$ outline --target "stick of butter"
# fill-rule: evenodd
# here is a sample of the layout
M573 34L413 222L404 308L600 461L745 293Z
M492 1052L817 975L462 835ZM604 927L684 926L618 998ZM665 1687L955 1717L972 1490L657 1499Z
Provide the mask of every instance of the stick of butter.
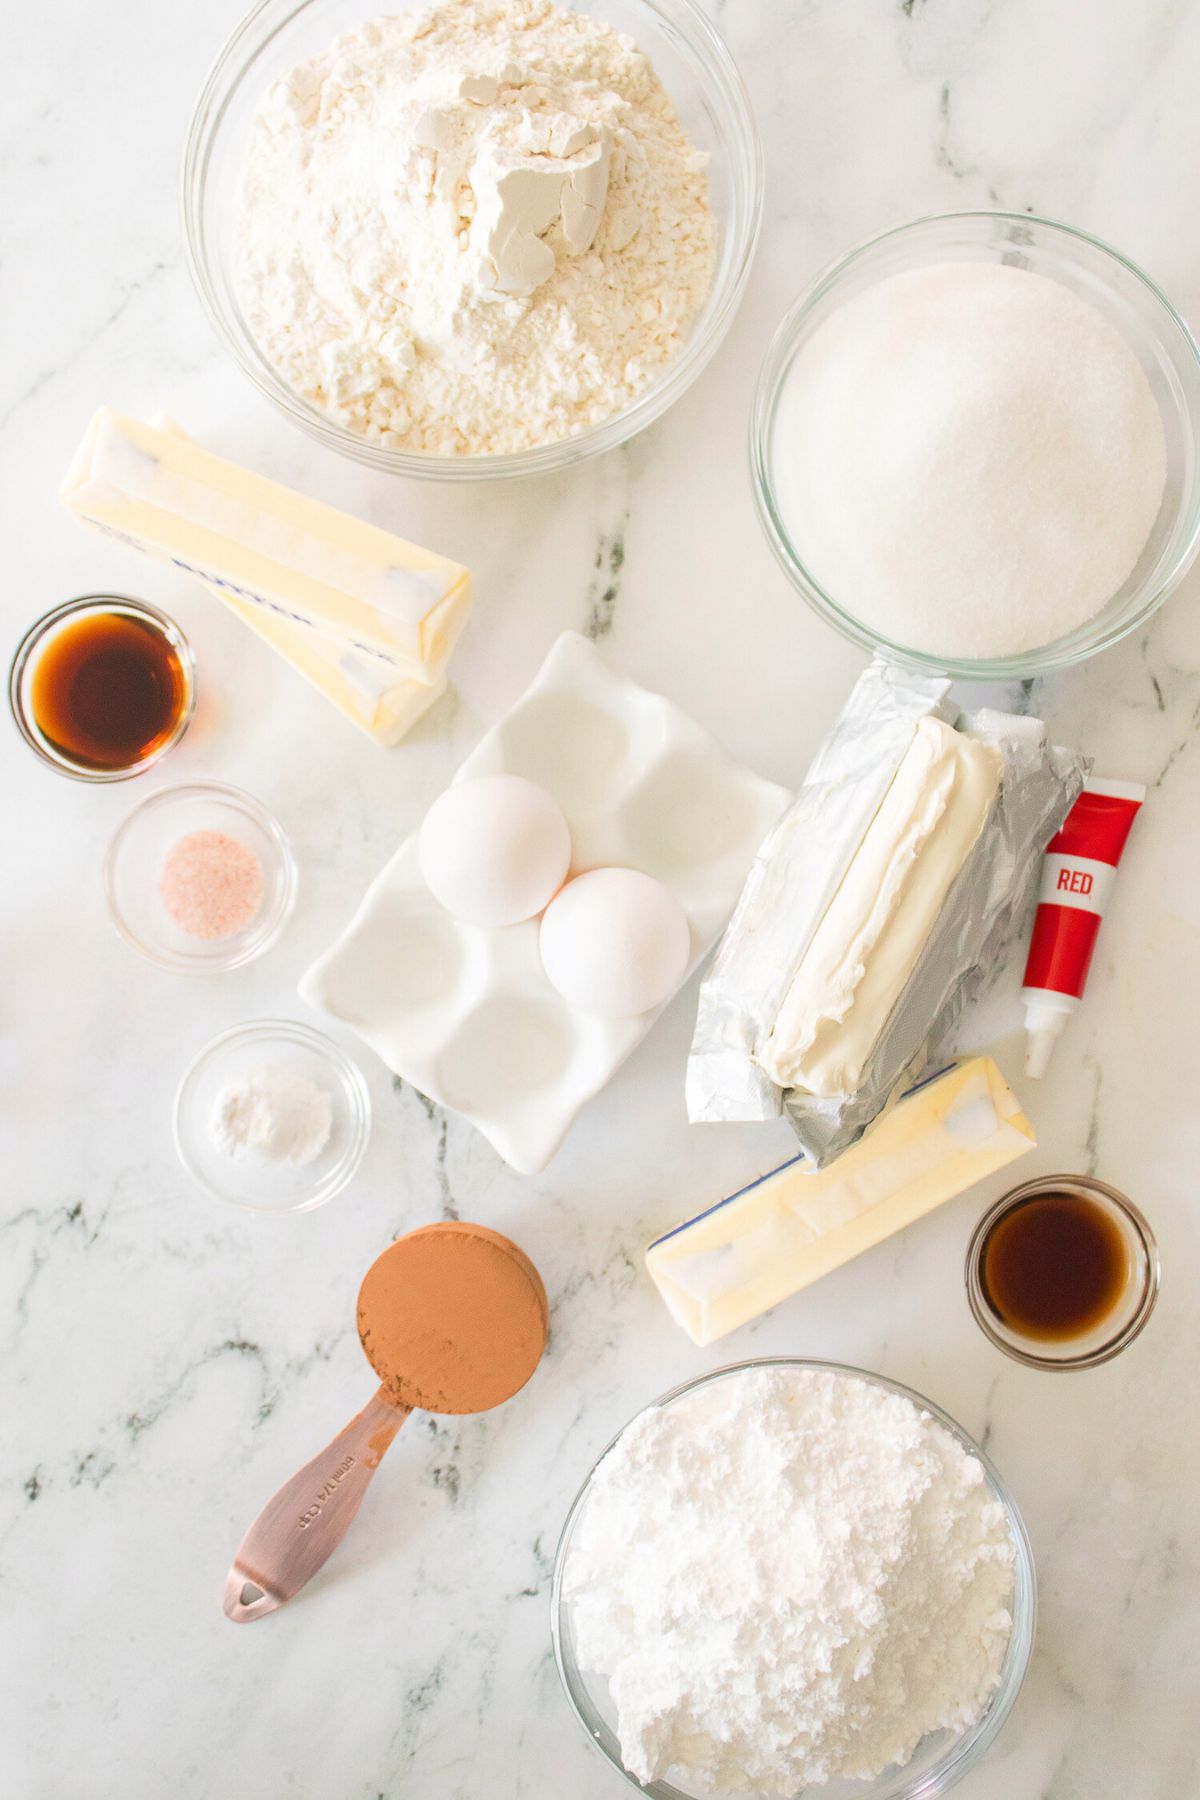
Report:
M434 686L444 678L446 660L468 616L471 577L464 567L207 452L185 438L102 407L94 417L59 493L65 505L85 522L193 574L242 601L393 665L400 676Z
M393 665L359 650L345 649L317 632L243 599L226 589L205 584L214 597L230 610L353 723L383 747L396 745L448 689L446 677L432 685L397 676ZM190 439L168 415L159 413L150 421L155 429L184 442Z
M646 1253L646 1265L673 1317L697 1344L707 1346L913 1222L1034 1147L1036 1135L992 1059L981 1056L950 1068L918 1085L882 1115L870 1133L821 1171L813 1171L802 1154L654 1241Z
M215 597L233 611L294 669L357 726L384 748L396 745L448 690L446 676L432 685L398 676L393 666L356 650L345 650L307 628L285 620L226 591L206 584Z

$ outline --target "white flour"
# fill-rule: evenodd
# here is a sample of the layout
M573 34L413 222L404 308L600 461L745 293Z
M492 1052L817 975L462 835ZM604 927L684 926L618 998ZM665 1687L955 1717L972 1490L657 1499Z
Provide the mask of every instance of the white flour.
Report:
M536 0L445 0L445 4L362 25L270 88L251 126L238 203L234 258L240 300L256 340L294 389L343 425L387 446L441 454L475 454L523 449L570 435L620 409L656 376L682 345L711 284L715 236L703 156L689 143L650 63L631 41L597 20Z
M219 1094L211 1122L213 1141L220 1152L236 1159L249 1154L299 1167L312 1162L329 1141L332 1125L331 1094L306 1078L274 1064L248 1068Z
M981 1464L914 1404L859 1379L823 1370L751 1370L700 1389L679 1405L640 1415L598 1470L566 1573L580 1667L609 1678L625 1765L641 1780L669 1778L697 1791L784 1793L839 1777L868 1777L907 1758L927 1731L971 1725L997 1684L1010 1632L1014 1550L1002 1507L988 1494Z
M1057 281L1012 266L961 261L930 266L875 283L833 312L801 350L780 395L773 450L779 512L801 558L832 598L895 643L949 658L1002 656L1039 647L1082 625L1112 597L1132 571L1158 513L1167 469L1159 406L1133 350L1097 309Z

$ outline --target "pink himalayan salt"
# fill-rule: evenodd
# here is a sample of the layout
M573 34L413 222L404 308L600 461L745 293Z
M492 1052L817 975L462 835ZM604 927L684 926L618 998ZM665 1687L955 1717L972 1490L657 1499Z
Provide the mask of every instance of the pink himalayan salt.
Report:
M174 922L188 935L210 941L229 937L245 929L254 920L262 902L264 882L260 862L250 847L225 833L208 829L194 832L179 839L167 855L160 875L159 890L164 907Z

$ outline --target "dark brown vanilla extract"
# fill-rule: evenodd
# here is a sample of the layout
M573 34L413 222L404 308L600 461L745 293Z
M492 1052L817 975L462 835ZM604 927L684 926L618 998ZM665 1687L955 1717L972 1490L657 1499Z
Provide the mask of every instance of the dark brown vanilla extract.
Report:
M983 1297L997 1318L1012 1332L1031 1339L1056 1342L1084 1336L1098 1328L1119 1304L1129 1281L1130 1259L1123 1231L1108 1211L1083 1194L1051 1191L1033 1195L1002 1215L987 1234L980 1253L979 1276Z
M63 757L81 768L110 771L132 768L149 757L175 732L188 700L188 682L178 651L158 627L141 619L118 612L88 612L70 620L50 635L36 656L29 683L29 710L38 732Z

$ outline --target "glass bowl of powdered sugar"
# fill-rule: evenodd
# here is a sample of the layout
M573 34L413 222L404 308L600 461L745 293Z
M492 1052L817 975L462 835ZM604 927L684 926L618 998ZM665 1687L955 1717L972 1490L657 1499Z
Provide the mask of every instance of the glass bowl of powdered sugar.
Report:
M839 1364L786 1357L729 1365L673 1390L639 1414L600 1456L567 1516L558 1548L551 1599L557 1665L570 1705L593 1743L633 1787L660 1800L918 1800L942 1794L982 1760L1016 1701L1032 1650L1036 1605L1033 1555L1016 1505L990 1460L958 1424L924 1397L881 1376Z
M208 315L245 374L292 422L329 447L375 468L410 477L486 479L545 473L621 444L661 415L692 383L724 337L742 296L759 230L763 191L762 154L746 91L721 37L692 0L565 0L552 7L519 0L263 0L221 49L196 104L183 161L182 206L189 266Z
M916 220L860 245L820 275L794 305L774 337L760 376L750 431L757 508L772 548L794 586L820 616L859 645L895 660L964 679L1028 678L1080 662L1140 627L1183 579L1200 543L1200 353L1185 323L1155 284L1117 251L1073 227L1027 214L965 212Z

